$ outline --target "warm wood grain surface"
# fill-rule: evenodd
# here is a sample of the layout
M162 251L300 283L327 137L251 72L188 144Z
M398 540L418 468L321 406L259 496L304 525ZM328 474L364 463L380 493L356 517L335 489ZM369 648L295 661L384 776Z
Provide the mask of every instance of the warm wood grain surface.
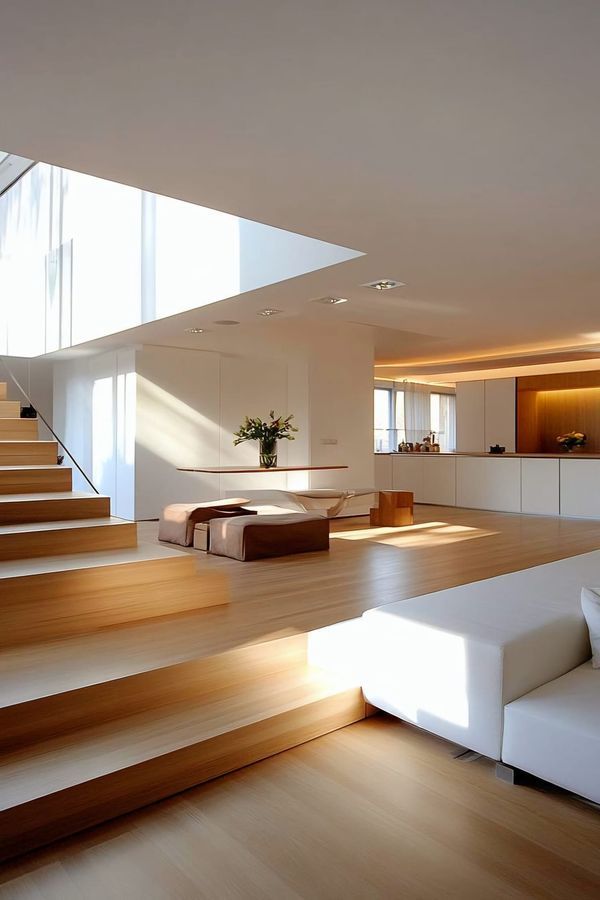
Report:
M331 552L306 554L244 563L188 549L200 574L218 572L230 577L230 605L162 619L125 625L50 643L8 648L1 655L0 701L7 704L31 700L58 691L72 690L104 680L124 677L277 637L305 632L354 617L374 606L600 548L600 521L532 516L415 505L415 527L403 529L369 529L367 518L332 520ZM157 523L138 524L141 539L156 540Z
M14 524L20 522L45 522L74 519L84 519L110 516L110 498L106 496L75 491L16 494L12 493L0 497L0 524Z
M51 465L25 465L23 466L0 466L0 496L8 494L22 494L30 492L66 492L72 490L72 469L63 466Z
M20 418L20 413L21 405L19 401L0 400L0 418Z
M493 765L483 760L469 763L453 760L451 745L385 717L374 717L234 773L5 866L0 877L0 898L8 900L55 898L62 900L121 900L128 897L155 900L369 900L508 900L594 898L600 895L600 817L596 811L556 791L509 786L493 778Z
M36 418L30 419L26 419L7 417L0 417L0 440L13 441L28 441L37 440L38 436L38 421Z
M111 517L106 518L80 519L74 521L28 522L9 525L0 525L0 561L102 551L137 547L137 532L135 523Z
M50 466L57 464L58 444L54 441L48 441L22 440L18 441L6 440L0 440L0 466Z

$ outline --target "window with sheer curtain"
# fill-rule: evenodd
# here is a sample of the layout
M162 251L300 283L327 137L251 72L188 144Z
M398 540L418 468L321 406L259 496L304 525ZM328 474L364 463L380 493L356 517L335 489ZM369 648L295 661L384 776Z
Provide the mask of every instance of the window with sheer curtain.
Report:
M400 443L404 441L412 443L421 442L426 435L434 432L442 451L452 451L456 449L455 394L433 392L424 386L410 383L402 383L402 389L377 387L374 390L374 451L383 453L396 451Z
M455 395L443 393L430 393L431 419L431 429L435 434L442 451L448 452L456 449L456 400Z

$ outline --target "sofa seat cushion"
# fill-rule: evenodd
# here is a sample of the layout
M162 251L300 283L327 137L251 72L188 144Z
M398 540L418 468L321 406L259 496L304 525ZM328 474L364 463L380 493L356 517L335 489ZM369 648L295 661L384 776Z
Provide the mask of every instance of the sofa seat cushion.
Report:
M373 705L461 745L496 759L501 758L504 705L580 664L590 656L588 633L580 604L581 587L600 580L600 550L548 564L379 607L363 614L365 647L363 689L367 700Z
M329 550L329 522L324 517L297 513L288 513L279 515L252 516L210 520L210 553L245 561L305 552Z
M588 627L591 647L592 651L592 666L595 668L600 668L600 590L594 590L585 586L582 590L581 597L582 610Z
M505 762L600 804L600 671L592 667L591 660L516 700L506 706L502 758Z

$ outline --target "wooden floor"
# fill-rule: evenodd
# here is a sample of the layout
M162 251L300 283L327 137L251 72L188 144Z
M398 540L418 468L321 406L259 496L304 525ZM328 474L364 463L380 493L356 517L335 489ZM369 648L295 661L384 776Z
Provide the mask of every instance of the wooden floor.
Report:
M384 716L368 719L249 767L5 865L0 875L0 898L14 900L220 900L399 900L451 898L486 900L513 898L597 898L600 894L600 813L555 790L509 786L495 778L489 761L461 762L452 758L453 746Z
M254 643L306 632L361 615L367 608L600 548L600 521L528 516L422 505L415 507L416 526L406 529L369 529L367 518L334 520L330 553L312 553L243 563L190 550L201 573L226 573L230 580L231 603L176 616L122 625L84 635L68 645L69 667L65 667L65 651L60 640L17 647L3 654L1 693L16 703L39 696L40 681L48 693L56 687L62 690L80 688L88 671L94 682L125 676ZM156 541L158 523L151 522L138 525L141 541Z
M299 643L306 642L305 634L320 627L353 618L370 608L400 599L600 548L600 521L532 517L420 505L415 526L403 529L369 528L366 519L334 521L331 551L244 563L210 556L193 550L179 559L188 564L194 581L197 568L200 585L226 574L231 586L231 604L150 619L114 624L96 631L56 636L51 640L7 646L1 653L0 697L14 728L19 729L13 713L21 708L42 709L41 724L52 738L54 696L65 700L66 731L76 735L60 737L79 760L90 757L104 765L104 727L115 733L120 753L129 753L130 733L132 753L136 749L140 722L122 709L133 698L137 704L143 700L153 730L170 741L177 740L183 727L199 727L194 709L187 704L174 732L169 710L173 692L177 695L185 672L189 669L190 685L196 690L197 673L224 660L231 666L237 658L242 672L253 655L278 664L283 653L283 668L290 668L289 703L278 702L277 741L264 734L256 736L257 747L234 763L208 769L202 777L184 772L180 780L154 793L140 787L134 804L113 806L107 815L84 818L57 831L52 816L62 809L48 802L46 811L51 820L43 840L124 811L239 766L362 718L354 706L363 701L355 685L356 699L343 689L317 685L318 695L304 697L305 684L292 680L302 672L293 673ZM288 824L281 818L282 862L285 872L283 893L258 891L262 883L259 877L254 894L249 887L228 893L231 872L224 864L217 877L223 880L225 893L193 887L169 860L164 861L166 878L176 878L164 893L160 879L138 892L135 886L119 896L167 897L176 896L348 896L347 892L338 895L335 880L332 893L304 892L292 887L297 864L294 853L295 840L285 845L285 827L293 835L296 811L290 806ZM80 771L72 767L65 751L51 741L45 744L43 759L35 747L28 751L26 762L35 768L36 777L46 777L46 765L59 766L67 791L74 789L66 782ZM196 766L195 746L201 736L208 754L212 753L203 718L199 732L181 748L182 766ZM49 871L58 873L58 889L34 889L32 896L69 896L70 882L62 883L62 861ZM182 868L195 865L197 847L192 833L174 853L180 855ZM247 700L238 695L237 681L227 669L227 707L247 708ZM151 543L144 552L163 554L167 551L156 546L157 523L146 523L140 527L141 537ZM22 830L8 809L5 826L19 842L10 852L24 846ZM21 761L15 789L36 791ZM98 724L99 732L87 733L88 709L94 717L103 713L108 724ZM257 700L256 723L272 721L263 706L264 692ZM343 832L343 823L327 832L336 856L340 851L338 831ZM233 817L237 801L238 776L233 776L230 799ZM292 741L286 730L289 717L297 717L298 732ZM72 896L115 896L91 887ZM95 771L86 771L82 789L93 791ZM256 833L266 835L265 818L257 813L254 822ZM271 674L265 692L277 693L281 679ZM389 843L384 841L385 853L380 857L375 845L365 840L376 860L391 852ZM127 794L128 776L111 773L112 777ZM399 896L393 893L380 893L375 879L373 891L353 896ZM368 723L365 731L351 733L380 735L380 725ZM110 878L116 877L120 866L108 853ZM227 758L227 734L234 729L231 723L223 729L222 751ZM22 864L37 870L39 860L49 858L43 853ZM155 855L151 840L140 852L153 861ZM365 859L366 872L356 879L356 885L370 885ZM442 788L430 786L425 779L420 787L437 795ZM4 564L7 572L24 565L19 561ZM135 765L144 775L145 757L140 756ZM555 896L551 894L513 893L508 896ZM390 757L404 759L403 744ZM44 561L27 560L27 566L48 566ZM261 865L268 884L279 885ZM155 710L155 694L167 711ZM105 857L104 837L100 837L100 858ZM316 725L301 718L312 715L314 705ZM384 823L390 816L381 812L373 814ZM418 892L416 881L412 883L416 893L401 896L429 896ZM208 726L213 727L211 708L207 707ZM29 717L23 714L23 727L30 730ZM319 817L314 826L324 840ZM157 859L164 857L161 837ZM492 865L497 875L503 869L497 862ZM149 602L159 592L146 591ZM265 814L269 823L275 814L267 809ZM93 795L102 806L103 792ZM124 860L125 873L129 878L129 860ZM39 803L46 803L47 784ZM406 728L398 739L408 741ZM90 807L82 799L80 805L84 812ZM360 839L354 849L363 852ZM226 854L214 856L223 863ZM39 837L28 846L44 842ZM477 839L473 827L468 836ZM224 837L226 847L234 839ZM171 777L169 766L162 771ZM54 571L43 578L56 577ZM8 867L5 872L22 870ZM566 802L560 798L557 809ZM325 795L330 789L324 781ZM155 759L167 758L164 752ZM210 810L199 813L202 819ZM70 871L70 861L63 864ZM171 693L164 694L165 684Z
M332 520L331 553L312 553L245 563L209 555L190 549L202 571L214 570L228 574L231 586L231 603L227 606L203 611L189 621L189 635L212 651L289 634L309 631L361 615L365 610L394 601L528 567L600 548L600 521L509 514L417 504L414 527L401 529L369 528L368 517ZM156 540L157 522L139 524L140 540Z

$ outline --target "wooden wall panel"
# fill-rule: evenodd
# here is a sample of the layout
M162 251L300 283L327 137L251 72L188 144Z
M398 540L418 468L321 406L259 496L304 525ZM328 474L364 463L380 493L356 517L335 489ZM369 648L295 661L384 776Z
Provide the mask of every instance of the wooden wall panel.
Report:
M583 431L589 438L584 449L577 452L600 453L600 372L582 372L523 377L517 379L517 450L522 453L535 452L555 453L560 450L555 438L560 434L575 430Z

